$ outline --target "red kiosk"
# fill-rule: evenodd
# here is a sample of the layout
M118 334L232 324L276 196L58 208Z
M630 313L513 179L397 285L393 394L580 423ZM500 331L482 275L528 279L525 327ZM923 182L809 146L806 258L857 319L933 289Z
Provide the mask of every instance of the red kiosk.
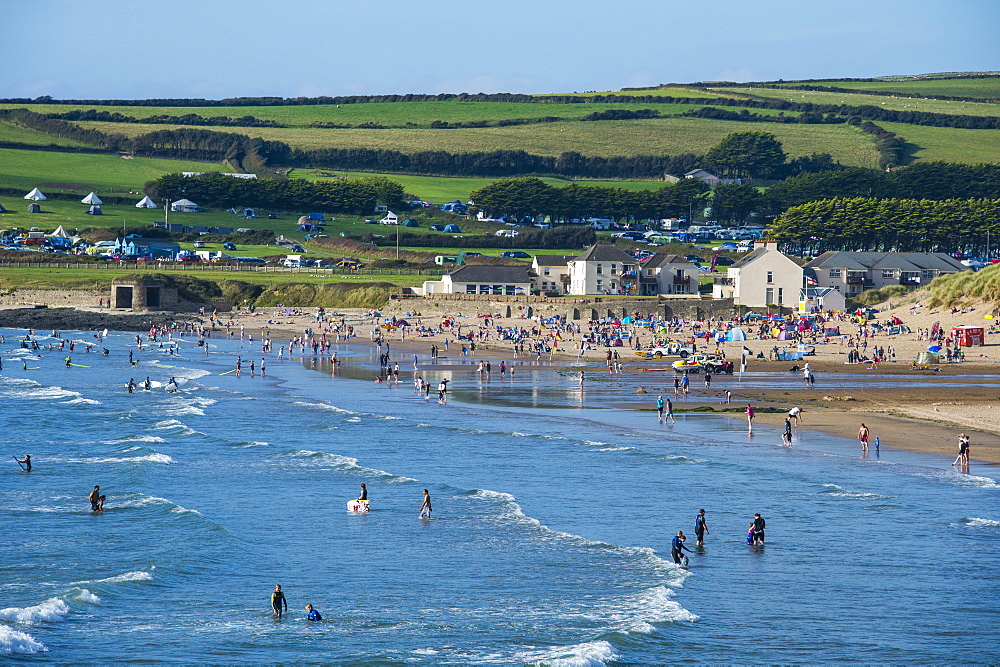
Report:
M969 326L957 326L952 328L952 336L960 346L983 346L985 338L983 327Z

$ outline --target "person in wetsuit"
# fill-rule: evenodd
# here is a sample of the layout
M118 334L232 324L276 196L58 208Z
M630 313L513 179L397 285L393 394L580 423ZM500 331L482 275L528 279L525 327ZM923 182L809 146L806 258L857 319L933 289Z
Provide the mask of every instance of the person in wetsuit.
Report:
M708 532L708 529L705 517L705 509L701 509L696 517L695 521L696 545L699 546L703 546L704 536Z
M682 531L678 531L677 535L672 540L671 555L675 564L682 564L683 555L682 550L692 551L684 545L685 537Z
M365 483L360 483L361 492L357 500L362 501L367 501L367 491Z
M318 611L314 609L311 604L307 604L305 608L307 613L306 620L311 621L322 621L322 617Z
M764 544L764 534L766 522L759 513L755 513L753 522L754 534L754 544Z
M273 615L279 618L282 616L282 604L285 612L288 608L287 601L283 593L280 585L275 585L275 589L271 596L271 602L273 611Z
M26 473L32 471L31 459L30 455L25 454L25 460L17 460L15 456L15 460L24 465Z

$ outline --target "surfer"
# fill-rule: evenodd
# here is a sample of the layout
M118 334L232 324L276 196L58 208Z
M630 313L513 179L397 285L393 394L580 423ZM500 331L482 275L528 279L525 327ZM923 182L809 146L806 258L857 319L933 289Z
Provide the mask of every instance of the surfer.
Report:
M90 494L88 499L91 504L91 511L100 511L101 498L100 489L99 485L95 485L94 488Z
M69 356L65 358L65 367L67 368L71 367L71 357Z
M134 378L130 378L130 379L126 386L129 394L133 393L135 387Z
M171 377L167 384L167 391L171 393L177 392L179 389L175 377Z
M681 565L684 558L682 551L684 550L689 551L692 551L683 544L686 539L682 531L678 531L676 536L672 540L671 555L675 564Z
M701 508L695 520L696 546L703 546L704 535L709 532L705 518L705 510Z
M31 472L32 468L30 455L26 454L24 460L20 460L14 459L20 464L24 464L23 467L26 472Z
M425 488L423 491L423 501L420 509L419 518L430 518L432 510L431 499L429 495L429 491Z
M143 383L143 387L144 391L148 391L151 390L151 382L149 377L147 376L144 382Z
M279 618L282 616L282 604L285 612L288 608L287 601L283 593L280 585L275 585L275 589L271 596L271 603L273 611L273 615Z
M365 483L360 483L361 492L359 496L358 501L367 501L367 491Z
M305 608L307 613L306 620L311 621L322 621L322 617L320 613L316 610L315 610L311 604L307 604Z

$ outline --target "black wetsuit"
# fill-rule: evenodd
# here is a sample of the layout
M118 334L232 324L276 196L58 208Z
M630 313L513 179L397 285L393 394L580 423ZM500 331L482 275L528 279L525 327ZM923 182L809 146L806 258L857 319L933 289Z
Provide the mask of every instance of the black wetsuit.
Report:
M763 543L764 539L764 534L766 522L762 517L756 517L754 520L754 539L755 543Z

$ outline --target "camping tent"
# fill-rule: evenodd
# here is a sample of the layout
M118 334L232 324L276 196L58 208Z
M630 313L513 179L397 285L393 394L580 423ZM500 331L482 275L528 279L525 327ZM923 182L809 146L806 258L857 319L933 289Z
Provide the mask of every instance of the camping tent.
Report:
M27 206L27 211L30 213L40 213L41 209L39 204L33 202Z
M142 208L153 209L157 208L157 206L150 197L146 196L135 205L136 208Z
M447 224L442 232L447 233L461 233L461 230L458 225L454 224Z
M0 213L6 213L7 211L1 204L0 207Z
M87 196L82 199L81 202L82 203L90 205L100 205L104 202L97 196L95 192L90 192Z
M37 188L35 188L23 197L27 200L38 201L42 201L47 199L42 192Z
M56 230L50 234L46 235L47 237L54 238L70 238L73 236L67 232L62 225L61 225L56 228Z
M727 341L746 341L746 334L744 330L738 327L734 327L727 333L726 338Z
M171 210L177 212L196 212L202 210L197 204L190 200L186 199L182 199L176 201L171 204Z
M86 213L86 214L91 215L101 215L103 214L100 206L96 205L91 205Z
M403 221L402 226L411 228L420 226L418 220L412 219L407 219Z

